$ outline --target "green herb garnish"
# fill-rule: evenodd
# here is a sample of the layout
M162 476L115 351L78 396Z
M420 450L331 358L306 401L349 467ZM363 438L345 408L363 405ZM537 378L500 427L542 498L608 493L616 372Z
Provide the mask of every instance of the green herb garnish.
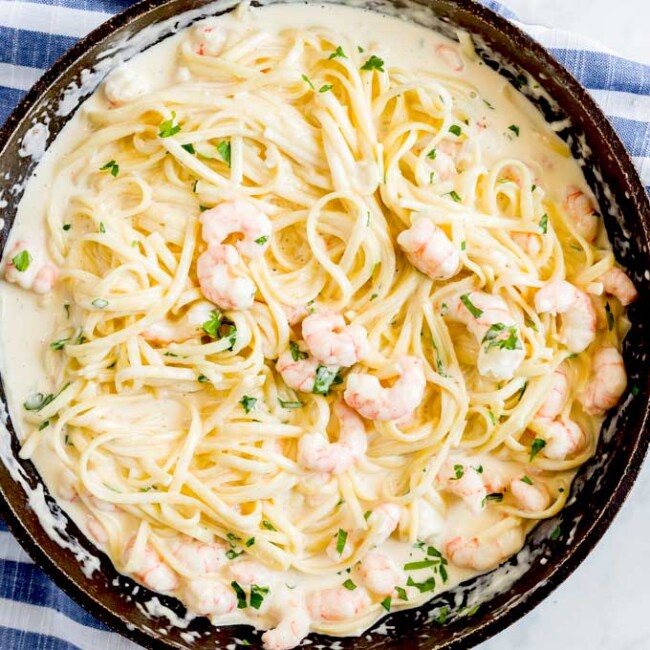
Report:
M254 408L257 401L257 398L246 395L245 394L239 402L243 408L246 414L247 414Z
M383 599L380 603L383 608L387 611L389 612L391 608L392 599L391 596L387 596L387 597Z
M539 221L539 226L543 234L547 234L548 228L548 216L545 212L544 214Z
M340 557L343 552L347 541L348 533L344 530L339 528L337 535L336 550Z
M33 259L27 249L25 249L12 258L12 262L15 267L17 271L22 272L26 271L29 267Z
M264 599L264 598L270 591L269 587L256 585L252 585L250 593L250 606L258 611Z
M222 159L227 165L230 169L231 165L231 142L224 140L217 145L217 149Z
M181 147L183 149L189 153L194 155L196 152L194 147L192 143L187 143L189 144L182 144ZM194 190L192 191L195 191L195 187L194 185ZM196 180L195 183L197 182Z
M480 318L484 311L476 307L471 301L469 294L464 294L460 296L460 299L463 304L470 312L475 318Z
M531 478L526 475L524 475L520 480L526 484L529 485L533 485L533 482Z
M100 171L109 171L112 176L115 177L119 174L119 166L115 160L111 160L99 168Z
M547 444L545 440L538 438L533 440L531 446L531 450L529 458L529 461L533 461L534 459Z
M342 586L351 591L356 590L357 586L351 579L347 579L343 584Z
M455 135L456 136L460 136L462 132L462 128L458 125L451 125L449 128L449 132Z
M247 607L246 596L245 592L239 584L235 581L231 582L231 586L235 592L237 599L237 606L240 610Z
M508 128L511 132L512 131L518 138L520 134L520 129L518 125L513 124L508 127Z
M162 122L159 127L159 131L158 136L162 138L170 137L175 135L181 131L181 126L174 123L176 116L176 112L172 110L171 114L171 118Z
M605 310L608 329L610 332L613 329L615 320L612 312L611 309L609 302L605 302Z
M373 55L361 66L361 70L365 70L367 71L372 70L376 70L384 72L384 61L380 58L374 55Z
M330 388L335 381L339 371L334 368L329 368L324 365L319 365L316 370L313 390L311 391L315 394L328 395L330 392Z
M341 46L337 46L336 50L328 56L329 61L338 57L343 58L347 58Z
M453 480L457 480L461 479L464 475L464 469L463 465L457 464L453 467L455 474L455 478L450 479Z

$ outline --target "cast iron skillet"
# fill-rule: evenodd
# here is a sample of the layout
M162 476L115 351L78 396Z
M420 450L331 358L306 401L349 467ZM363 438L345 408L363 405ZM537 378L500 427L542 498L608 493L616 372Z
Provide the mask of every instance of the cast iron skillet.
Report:
M441 19L436 28L449 33L449 25L462 27L477 37L481 58L534 101L550 122L570 118L571 125L559 133L580 160L584 160L586 176L595 193L618 259L631 273L642 296L628 311L633 327L625 342L624 353L630 384L618 410L607 418L596 457L579 472L569 503L560 516L539 526L530 536L525 550L506 564L511 584L501 593L484 602L471 617L472 594L491 582L492 575L468 582L450 594L443 594L419 609L393 614L383 621L388 627L354 639L342 639L339 647L356 650L399 648L470 648L522 617L571 574L603 535L630 490L644 458L650 438L647 424L650 389L646 362L650 343L641 315L648 312L648 283L650 207L644 188L620 140L600 110L580 84L537 43L496 14L469 0L394 0L369 0L368 6L403 15L417 8L417 22L430 23L431 10ZM47 536L27 502L23 489L13 481L5 466L0 463L0 499L3 517L26 550L59 586L101 620L129 638L149 648L222 648L236 637L259 647L259 635L247 627L212 629L205 618L194 620L184 632L197 632L191 646L179 627L168 627L166 619L150 619L135 604L149 601L154 595L142 587L133 595L134 582L118 574L106 557L100 554L101 570L86 578L71 552L60 547ZM0 132L0 195L9 203L1 212L7 226L0 233L0 245L3 249L23 190L20 184L35 167L32 159L18 155L21 139L34 122L49 114L50 142L70 117L52 112L66 86L80 83L81 71L91 67L128 34L137 33L146 26L207 5L207 0L144 0L99 27L64 55L38 82L12 114ZM70 520L66 532L90 551L94 549ZM446 604L455 613L443 626L432 620ZM40 480L30 462L20 462L32 486ZM185 612L180 602L161 596L160 600L180 616ZM226 0L221 0L207 8L213 14L226 10ZM559 539L551 540L551 533L559 523L563 532ZM329 645L330 638L311 635L314 642ZM540 98L537 83L549 94ZM51 510L58 512L56 504L47 496ZM18 449L10 422L13 450Z

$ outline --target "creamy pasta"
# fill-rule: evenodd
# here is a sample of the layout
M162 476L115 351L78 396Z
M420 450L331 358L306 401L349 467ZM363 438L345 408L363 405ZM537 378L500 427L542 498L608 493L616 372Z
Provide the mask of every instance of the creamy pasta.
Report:
M629 326L624 309L637 292L617 265L592 196L570 151L522 95L478 59L466 34L455 42L411 24L345 7L240 7L232 14L200 22L115 70L73 119L29 187L6 254L2 300L15 315L28 308L44 317L27 328L20 317L2 321L5 375L18 377L11 393L25 458L34 459L54 496L117 567L151 589L178 597L193 615L208 616L215 625L247 622L263 630L266 649L292 648L312 630L337 636L359 634L387 612L414 607L471 576L493 568L521 548L531 527L563 509L575 471L594 453L604 413L616 404L627 383L619 348Z

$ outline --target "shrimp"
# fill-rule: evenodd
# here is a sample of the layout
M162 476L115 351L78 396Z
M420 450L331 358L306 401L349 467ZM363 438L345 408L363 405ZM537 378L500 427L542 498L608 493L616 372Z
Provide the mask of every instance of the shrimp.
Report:
M415 357L403 357L396 362L401 376L391 388L383 387L375 376L363 373L353 373L348 376L344 397L345 402L361 414L365 418L373 420L397 420L409 414L417 408L423 399L426 381L421 360Z
M315 384L317 371L319 367L324 367L328 373L337 373L339 369L337 366L322 365L315 357L300 358L304 353L299 347L299 352L297 356L293 351L289 350L280 355L276 364L276 369L280 374L285 384L289 387L295 390L309 393L313 392ZM293 356L300 357L296 360Z
M210 320L215 305L207 301L200 301L196 303L185 313L183 317L177 320L165 319L155 323L142 332L142 337L150 343L162 345L173 342L180 343L190 339L202 335L202 325Z
M178 574L165 564L159 555L151 546L147 545L140 556L133 570L134 576L149 589L160 592L170 592L176 589L179 584ZM125 553L128 558L133 548L133 540L125 547Z
M575 186L570 186L567 191L567 195L565 201L566 208L579 234L589 242L593 242L598 234L599 226L599 219L598 214L593 203L589 197Z
M427 152L427 166L434 171L432 178L437 182L449 180L458 173L458 159L464 146L444 139L437 146Z
M101 544L105 544L109 541L109 537L105 527L100 521L95 518L91 516L87 520L87 527L88 531L91 536L97 543Z
M7 255L4 277L7 282L16 283L24 289L33 291L38 294L45 294L50 292L56 283L58 276L58 271L56 267L48 263L42 264L37 261L27 248L27 244L21 241L17 241ZM14 261L23 258L19 264L24 270L19 270Z
M353 592L340 585L340 587L316 591L309 594L307 600L307 606L312 618L325 621L340 621L353 619L361 614L371 606L371 600L365 588L357 587Z
M457 48L451 46L446 44L441 44L436 46L435 50L436 54L445 64L449 68L455 73L459 73L463 71L465 66L462 58Z
M450 459L443 464L435 480L436 484L440 489L451 493L461 498L471 511L478 514L484 509L485 500L487 496L488 492L482 476L476 471L468 465L456 464Z
M460 265L460 253L442 230L425 217L419 217L414 220L410 228L399 234L397 241L412 265L432 279L439 280L449 279L458 272Z
M370 550L357 566L356 571L361 581L368 590L376 594L384 596L392 594L397 586L406 582L405 577L403 573L386 553L376 550Z
M349 367L365 358L370 351L365 328L359 325L346 325L343 315L337 314L311 314L302 321L302 331L305 342L311 354L319 361L324 364L342 367Z
M586 390L580 399L586 412L593 415L602 415L608 410L617 405L627 386L627 378L623 358L617 349L613 347L602 347L594 354L591 372L591 376Z
M511 236L514 243L522 249L527 254L535 258L542 251L542 244L541 239L539 236L532 233L516 233Z
M401 516L401 509L399 505L391 503L386 503L379 506L373 510L368 518L368 525L374 529L374 543L378 546L388 539L399 524Z
M296 325L302 321L309 313L309 311L305 305L298 306L286 305L282 305L282 309L286 316L288 324L292 326Z
M318 472L337 474L344 472L366 453L367 447L366 431L363 422L356 413L341 402L337 402L334 407L334 411L340 423L340 431L338 443L330 443L326 435L320 432L305 434L301 437L298 443L298 462L307 469Z
M632 281L624 271L618 267L612 267L597 279L603 284L603 288L606 293L612 295L618 299L623 306L627 306L638 298L638 293Z
M533 481L528 477L522 474L511 481L510 486L510 491L521 509L531 512L539 512L545 510L550 505L551 499L547 489L542 483Z
M548 283L538 290L534 300L535 308L539 314L549 312L554 315L561 314L563 319L560 339L572 353L581 353L591 344L595 337L597 321L596 313L590 298L585 292L580 290L567 281L557 280Z
M230 613L234 610L237 604L237 599L233 590L219 581L213 578L195 577L190 580L186 580L183 593L183 601L189 610L200 616L217 615L222 615Z
M522 345L519 327L512 316L504 299L499 296L476 291L458 297L452 304L447 314L450 319L464 323L475 337L480 346L477 364L480 375L489 375L498 380L506 380L512 378L524 358L526 353Z
M351 557L355 549L355 542L358 540L352 531L346 530L346 535L344 544L342 549L339 549L339 532L335 533L326 548L325 553L333 562L338 563L346 560Z
M237 274L235 268L241 260L240 254L250 259L254 259L262 255L266 249L272 232L271 224L267 216L247 201L237 200L223 203L202 213L200 219L202 226L202 238L209 247L197 260L197 273L202 294L210 301L225 309L246 309L252 306L256 290L255 284L250 280ZM223 242L232 235L243 235L233 244L224 245Z
M271 571L261 564L253 560L242 560L230 563L229 568L230 572L236 581L245 587L253 584L264 585L269 585L272 577Z
M227 32L223 29L209 24L207 25L198 25L194 30L194 38L198 41L195 48L195 52L201 56L207 55L210 56L219 56L223 50L226 42Z
M262 636L265 650L290 650L298 646L302 640L306 637L310 630L310 614L302 600L296 597L290 599L288 603L283 603L280 620L276 627L265 632Z
M197 576L202 576L209 574L217 573L223 565L228 562L226 552L228 547L225 543L218 541L209 544L201 542L185 536L178 536L171 545L170 549L173 556L188 572Z
M547 458L561 460L584 449L587 443L587 435L577 423L570 419L556 419L544 423L546 428L540 436L547 443L542 452Z
M506 530L497 537L487 540L477 537L467 540L461 536L452 539L446 545L446 554L449 560L460 567L465 567L481 571L486 571L494 568L511 555L520 550L524 542L524 534L521 528L517 527Z
M553 382L551 385L550 390L544 402L537 411L537 417L554 419L561 413L567 401L569 384L565 365L560 365L553 374Z

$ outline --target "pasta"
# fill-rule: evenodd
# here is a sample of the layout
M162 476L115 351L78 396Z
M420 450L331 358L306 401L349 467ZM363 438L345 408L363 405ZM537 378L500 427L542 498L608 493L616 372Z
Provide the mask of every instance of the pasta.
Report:
M273 10L241 7L232 15L204 21L157 47L170 73L158 87L134 64L116 69L82 110L85 137L57 159L46 211L47 255L16 241L4 277L47 295L57 325L44 360L53 393L24 396L22 456L50 448L59 468L49 487L118 568L154 590L178 596L193 614L210 616L215 624L245 622L271 630L264 635L266 648L291 648L311 630L334 635L358 634L387 612L418 605L467 577L492 568L521 548L531 527L563 509L575 471L594 453L604 412L616 404L627 383L619 349L629 326L624 310L636 292L617 265L587 186L567 147L502 78L481 66L470 47L427 33L435 66L395 64L372 40L351 38L352 30L289 24L274 30L255 18ZM330 8L342 23L351 9Z

